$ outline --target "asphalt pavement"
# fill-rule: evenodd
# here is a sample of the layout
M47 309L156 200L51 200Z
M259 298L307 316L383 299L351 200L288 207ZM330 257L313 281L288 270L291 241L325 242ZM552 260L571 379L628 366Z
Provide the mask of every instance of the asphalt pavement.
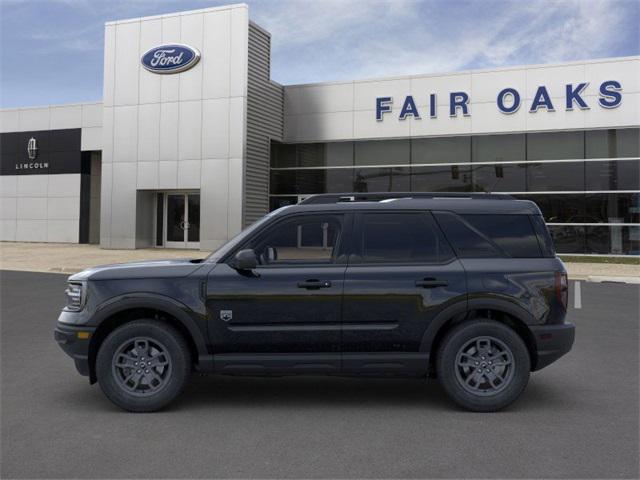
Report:
M523 396L506 411L490 414L468 413L452 405L436 381L353 379L313 377L271 378L194 377L181 397L167 410L152 414L129 414L118 409L105 398L97 384L91 387L53 340L53 326L63 300L66 275L0 271L1 382L1 478L311 478L639 478L639 329L640 289L638 285L581 283L581 309L571 309L570 316L578 328L574 350L556 363L534 374Z

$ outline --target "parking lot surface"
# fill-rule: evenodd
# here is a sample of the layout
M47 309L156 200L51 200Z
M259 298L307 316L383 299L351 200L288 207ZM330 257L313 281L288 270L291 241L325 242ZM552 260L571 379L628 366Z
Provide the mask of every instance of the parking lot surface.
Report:
M66 275L1 271L1 478L188 478L217 477L254 478L452 478L639 478L639 285L581 283L582 309L569 312L578 329L573 351L553 365L533 375L523 396L508 410L492 414L471 413L455 408L435 381L354 379L306 377L268 379L194 376L183 395L167 410L152 414L131 414L120 411L103 396L97 384L91 387L54 342L52 330L63 300Z

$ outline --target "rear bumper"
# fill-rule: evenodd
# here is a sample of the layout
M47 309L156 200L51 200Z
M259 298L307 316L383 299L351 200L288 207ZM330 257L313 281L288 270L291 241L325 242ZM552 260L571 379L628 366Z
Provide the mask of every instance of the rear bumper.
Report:
M530 328L535 338L537 349L537 361L533 371L542 369L555 361L570 351L573 345L575 337L575 326L571 323L564 323L559 325L554 325L532 326Z
M54 338L64 352L72 358L79 373L84 376L89 376L90 372L88 355L91 338L96 328L88 327L78 327L65 324L58 322L54 331Z

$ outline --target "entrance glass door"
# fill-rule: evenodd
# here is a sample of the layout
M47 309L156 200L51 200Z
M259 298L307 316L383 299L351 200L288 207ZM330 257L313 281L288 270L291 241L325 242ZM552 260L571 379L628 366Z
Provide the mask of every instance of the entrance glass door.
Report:
M165 200L165 206L164 211L166 212L164 220L165 225L164 229L165 235L164 243L166 247L175 248L199 248L200 212L200 195L197 193L168 193L164 196Z

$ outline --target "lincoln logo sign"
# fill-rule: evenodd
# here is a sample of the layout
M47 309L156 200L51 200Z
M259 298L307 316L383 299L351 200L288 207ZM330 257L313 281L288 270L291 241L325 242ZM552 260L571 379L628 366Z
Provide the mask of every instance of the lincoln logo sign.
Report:
M187 45L179 44L170 44L155 47L147 51L141 58L141 62L145 69L154 73L163 74L178 73L189 69L199 62L200 56L200 52L196 49Z
M559 92L551 92L545 85L536 87L532 92L531 100L525 101L524 97L516 88L508 87L499 91L496 96L496 105L499 111L504 114L513 114L524 104L529 113L535 113L541 110L553 113L558 108L564 108L567 112L575 109L586 110L591 109L586 99L588 82L566 84L562 90L563 99L559 100L561 105L556 105L558 101L551 98L560 97ZM417 104L413 95L407 95L402 102L398 117L399 121L410 117L421 120L423 112L430 118L437 118L438 110L438 97L436 93L430 93L419 99ZM590 100L597 103L599 107L609 109L619 107L622 101L622 86L620 82L615 80L607 80L596 86L597 94L597 100ZM457 117L459 113L465 116L470 116L470 95L463 91L449 92L448 99L448 112L450 117ZM392 113L394 104L393 97L376 97L376 121L383 121L385 113Z

